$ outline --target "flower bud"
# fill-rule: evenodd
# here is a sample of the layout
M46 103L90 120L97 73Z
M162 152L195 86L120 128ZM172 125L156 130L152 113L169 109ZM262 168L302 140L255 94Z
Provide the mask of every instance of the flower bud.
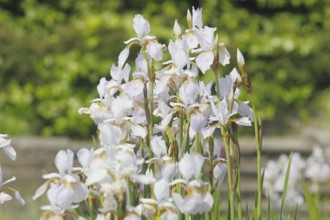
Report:
M191 29L192 29L192 16L190 11L188 8L187 13L187 20L188 28Z
M251 94L251 83L247 72L247 68L246 67L244 58L242 54L238 48L237 50L237 60L238 64L243 80L244 85L248 93Z
M182 32L180 26L177 21L178 20L175 20L174 29L173 27L173 32L176 38L180 38L178 37L180 36Z

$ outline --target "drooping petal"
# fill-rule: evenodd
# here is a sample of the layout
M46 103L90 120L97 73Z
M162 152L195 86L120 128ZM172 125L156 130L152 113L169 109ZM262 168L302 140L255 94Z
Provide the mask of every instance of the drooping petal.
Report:
M183 202L182 205L182 213L183 213L187 215L189 214L193 214L193 215L198 213L201 205L201 197L198 195L192 195L185 197Z
M133 99L134 100L142 100L143 98L143 93L144 85L142 81L138 79L137 80L133 80L123 85L122 88L124 89L125 93L127 93L129 97Z
M168 180L162 178L162 179L156 182L154 186L154 193L158 202L163 201L167 201L169 197L170 193L169 184Z
M160 136L153 136L150 144L151 149L155 155L156 156L159 158L164 155L166 155L166 144L162 137Z
M112 146L116 145L121 141L123 133L121 129L117 126L110 124L106 123L102 123L98 125L98 128L100 132L99 138L102 146Z
M190 123L191 129L195 132L200 132L202 128L206 126L207 122L207 120L204 115L204 114L199 111L194 111L191 115L191 116L190 120L191 119Z
M132 136L139 137L141 137L143 139L146 137L147 133L145 128L144 127L137 124L135 124L131 126L131 132Z
M162 45L160 43L152 41L147 44L147 54L156 61L158 61L162 59Z
M156 181L154 177L152 176L144 175L132 174L134 175L130 175L130 178L132 182L141 184L146 185L154 184Z
M178 209L182 212L182 207L183 209L182 205L184 201L184 200L180 194L176 193L172 193L171 195L174 203Z
M215 126L208 126L210 127L205 127L201 129L201 133L202 133L204 139L205 139L213 135L214 132L217 127Z
M213 205L213 199L212 195L208 192L207 191L204 197L203 196L203 201L200 206L199 208L199 212L209 212L211 209Z
M252 126L252 124L249 118L247 117L241 117L243 118L235 119L235 123L242 126Z
M247 102L238 102L238 113L243 116L247 116L251 121L254 121L254 116L252 108L249 107Z
M214 46L214 34L216 30L216 28L213 28L205 26L204 28L200 29L195 31L198 41L202 50L207 51L212 51L212 50Z
M163 178L168 180L169 181L173 179L177 174L177 167L175 162L171 162L173 163L165 163L162 168L161 173L161 174Z
M74 184L74 195L72 199L73 202L75 203L79 203L87 199L88 195L89 195L89 191L87 187L84 183L78 182Z
M185 33L182 37L182 39L186 42L189 47L189 49L192 49L197 48L197 47L199 43L197 39L197 35L196 37L195 33L191 32L187 32L189 33Z
M199 86L195 81L191 80L186 80L181 86L179 90L179 96L182 101L186 107L187 106L190 104L193 104L199 93Z
M118 122L122 122L124 116L130 111L133 106L133 102L132 101L127 95L123 94L120 94L122 95L116 97L115 99L111 104L111 111L113 112L115 120Z
M220 94L221 98L228 98L230 95L233 88L233 82L230 76L226 75L225 77L221 77L219 80L220 90Z
M84 148L80 149L77 153L78 160L81 166L84 168L88 167L89 164L92 158L92 152L94 151L90 150L86 149L88 148Z
M9 194L2 192L0 192L0 204L4 204L6 201L10 201L12 198Z
M210 67L212 64L214 60L214 55L212 51L207 51L209 52L203 52L199 54L196 58L196 64L202 72L204 75L206 71L210 69Z
M189 181L195 174L195 164L193 163L192 162L194 158L189 154L187 153L185 153L183 157L180 161L178 166L180 173L181 173L185 180Z
M198 153L193 156L194 168L194 175L195 179L199 179L199 176L203 166L205 158L200 154Z
M213 173L214 179L213 184L221 184L223 180L227 173L227 169L226 165L222 164L223 163L218 163L214 168Z

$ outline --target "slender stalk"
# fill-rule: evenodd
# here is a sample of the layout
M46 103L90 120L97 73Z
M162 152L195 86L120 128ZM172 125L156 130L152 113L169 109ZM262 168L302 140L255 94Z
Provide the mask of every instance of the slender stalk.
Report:
M237 170L238 173L236 174L238 175L237 178L237 188L236 193L237 191L238 207L238 219L241 220L242 220L242 208L241 193L241 183L240 178L241 180L240 175L240 163L238 163Z
M252 96L250 93L249 99L252 106L253 114L254 112L254 124L255 138L257 157L257 179L258 183L257 204L257 219L260 220L262 217L262 209L261 205L262 195L262 185L261 166L261 150L259 134L257 117L256 114L255 107Z
M215 80L214 79L216 86L216 91L218 100L220 100L220 87L218 77L217 71L214 69L212 69L214 74Z
M126 179L128 191L127 194L128 192L129 201L129 205L132 206L133 206L133 196L131 190L131 186L132 188L130 181L128 177L126 177Z
M199 147L200 149L199 139L199 133L198 131L195 135L195 144L196 142L195 148L195 152L197 153L201 152L200 151Z
M226 158L227 162L227 171L228 179L227 177L228 185L228 192L230 211L230 219L233 220L235 219L234 208L234 195L232 183L232 176L231 163L231 159L229 143L228 137L229 137L228 129L227 128L223 128L221 129L222 133L225 147Z

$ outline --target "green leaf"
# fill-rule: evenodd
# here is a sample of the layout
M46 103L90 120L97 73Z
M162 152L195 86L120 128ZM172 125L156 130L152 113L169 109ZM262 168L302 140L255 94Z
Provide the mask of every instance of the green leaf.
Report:
M271 208L270 199L269 192L267 198L268 202L267 215L267 220L270 220L271 214Z
M295 209L294 218L294 220L296 220L298 217L298 202Z
M292 160L292 153L291 151L290 157L288 162L288 166L287 168L285 180L284 184L284 188L282 198L282 200L280 214L280 219L283 219L283 210L285 202L287 190L289 177L290 173L291 164Z
M321 216L321 214L319 210L316 205L315 200L312 196L308 188L304 182L303 181L303 185L305 197L307 203L308 213L309 214L309 218L314 220L318 220L322 219Z

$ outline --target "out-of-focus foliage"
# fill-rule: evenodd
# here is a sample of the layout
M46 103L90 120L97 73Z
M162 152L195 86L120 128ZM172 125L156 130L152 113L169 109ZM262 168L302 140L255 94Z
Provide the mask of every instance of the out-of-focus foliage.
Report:
M270 120L291 117L304 117L330 111L330 86L330 72L328 66L330 59L330 45L327 41L330 37L330 4L317 0L227 1L210 0L200 1L177 1L173 0L163 1L142 0L108 1L96 0L90 1L44 0L0 0L0 118L1 124L0 129L12 134L30 134L83 136L88 137L94 129L90 119L77 113L80 107L89 105L88 100L97 96L96 91L97 80L102 76L110 77L108 73L110 67L117 59L116 55L124 48L123 41L134 34L131 25L134 14L141 13L151 22L151 33L159 36L161 41L172 35L172 29L175 17L180 17L179 25L186 25L185 11L192 6L203 6L204 23L220 27L218 31L220 40L228 45L234 60L236 56L236 48L239 47L248 61L248 69L251 76L258 107L263 118Z

